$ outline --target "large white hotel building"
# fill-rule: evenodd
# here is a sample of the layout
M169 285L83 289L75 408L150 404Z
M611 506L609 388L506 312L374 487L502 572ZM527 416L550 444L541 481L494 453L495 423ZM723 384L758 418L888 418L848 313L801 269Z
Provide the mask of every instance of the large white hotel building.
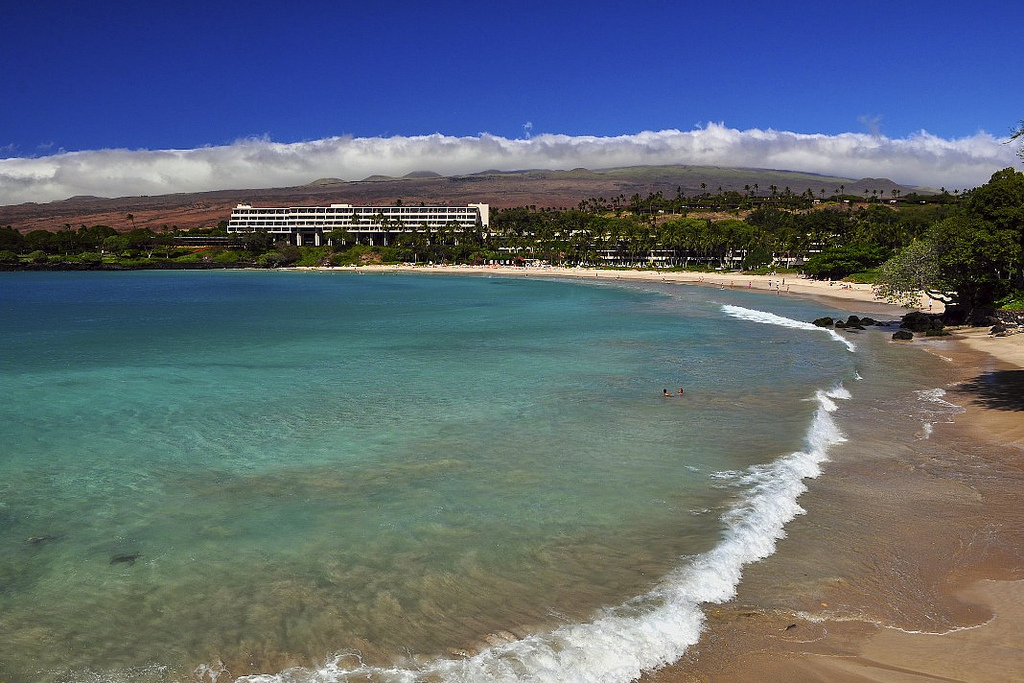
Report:
M319 207L296 207L274 208L254 207L247 204L238 204L232 212L227 227L227 233L244 233L261 231L287 238L292 244L321 246L325 241L325 234L335 230L346 230L353 240L361 244L388 245L395 234L405 232L436 232L456 225L461 229L473 229L486 228L489 223L489 205L480 203L461 206L357 206L346 204L335 204Z

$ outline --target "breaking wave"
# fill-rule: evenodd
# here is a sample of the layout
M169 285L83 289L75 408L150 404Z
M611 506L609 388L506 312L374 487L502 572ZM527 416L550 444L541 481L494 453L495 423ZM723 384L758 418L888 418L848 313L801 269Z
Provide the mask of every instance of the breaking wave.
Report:
M599 681L604 683L632 681L646 671L677 661L699 638L705 621L702 605L725 602L734 596L744 566L772 555L787 523L803 511L796 500L807 489L804 480L820 475L820 464L827 460L829 448L845 440L833 419L838 400L850 399L850 393L840 385L829 391L819 390L815 396L817 406L801 450L734 475L746 493L724 517L723 539L711 550L688 559L651 591L598 613L591 622L569 625L488 648L463 659L433 659L411 667L377 667L364 664L355 652L338 654L318 670L294 668L280 673L247 676L237 679L248 683L339 683L355 681L382 683L415 683L433 681L452 683L509 683L525 681L578 682Z
M823 332L827 333L835 339L845 345L850 352L854 352L857 346L851 341L838 333L834 329L819 327L811 323L788 318L768 312L731 305L725 303L721 309L726 314L738 319L796 329Z

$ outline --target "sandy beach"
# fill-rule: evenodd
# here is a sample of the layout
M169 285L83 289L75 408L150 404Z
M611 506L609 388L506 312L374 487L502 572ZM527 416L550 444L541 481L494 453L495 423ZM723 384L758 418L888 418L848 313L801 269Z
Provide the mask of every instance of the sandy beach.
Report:
M931 438L954 456L937 465L922 451L921 464L865 468L845 463L813 481L801 502L809 514L792 522L776 554L746 570L736 597L726 604L709 606L707 627L700 641L682 660L642 678L649 683L696 681L1024 681L1024 652L1018 638L1024 627L1024 513L1018 503L1024 472L1024 336L992 337L986 328L956 330L951 338L910 342L925 346L949 372L948 400L966 409L950 424L938 425ZM428 267L360 267L365 270L660 281L776 293L782 296L826 297L831 305L858 313L897 316L904 310L877 300L868 286L769 276L548 268ZM839 546L820 530L831 525L859 525L870 542L856 549ZM803 600L767 600L765 596L787 595L787 577L797 574ZM898 628L868 616L888 607L902 615ZM806 604L807 585L821 585L818 603ZM805 562L793 548L833 561ZM845 565L857 566L856 579L843 573ZM831 606L843 605L841 618Z
M782 295L797 295L829 298L840 302L855 303L858 311L898 313L903 310L875 298L871 285L815 280L791 275L741 275L725 272L706 272L634 270L606 270L590 268L486 266L389 265L385 266L364 266L336 269L364 272L407 272L445 274L493 275L523 277L553 277L583 279L604 279L634 281L651 281L710 286L737 290L746 289L763 293L769 291ZM942 304L921 298L921 309L937 313L943 312Z

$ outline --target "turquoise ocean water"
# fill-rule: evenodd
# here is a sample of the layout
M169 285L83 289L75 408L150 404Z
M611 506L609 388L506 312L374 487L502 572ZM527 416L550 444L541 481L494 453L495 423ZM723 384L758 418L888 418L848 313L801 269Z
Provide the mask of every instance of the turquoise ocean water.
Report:
M785 522L800 511L795 499L842 436L835 422L864 363L863 343L801 323L829 311L821 305L786 297L656 283L640 285L531 279L294 272L0 273L0 677L7 683L30 681L342 681L629 680L641 671L678 658L700 633L702 603L729 598L745 564L770 554Z

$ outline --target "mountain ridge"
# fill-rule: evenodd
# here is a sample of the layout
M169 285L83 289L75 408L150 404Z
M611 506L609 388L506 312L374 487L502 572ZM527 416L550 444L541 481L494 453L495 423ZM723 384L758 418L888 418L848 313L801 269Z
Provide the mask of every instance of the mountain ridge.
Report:
M107 225L121 231L138 227L187 229L208 226L227 220L233 207L240 202L260 206L294 206L342 203L386 206L400 200L406 204L464 204L478 201L499 209L520 206L572 208L588 198L630 196L661 192L666 196L675 196L678 190L691 197L701 192L736 191L767 196L773 184L780 193L787 187L793 192L832 195L841 189L846 195L887 196L894 191L932 193L932 189L898 184L886 178L856 179L797 171L707 166L673 165L560 170L530 169L511 171L488 170L478 173L444 176L428 170L414 171L402 177L372 176L362 180L347 181L337 178L319 178L295 187L235 189L148 196L110 198L82 196L45 203L28 203L0 206L0 226L10 225L23 233L38 229L55 230L83 225Z

